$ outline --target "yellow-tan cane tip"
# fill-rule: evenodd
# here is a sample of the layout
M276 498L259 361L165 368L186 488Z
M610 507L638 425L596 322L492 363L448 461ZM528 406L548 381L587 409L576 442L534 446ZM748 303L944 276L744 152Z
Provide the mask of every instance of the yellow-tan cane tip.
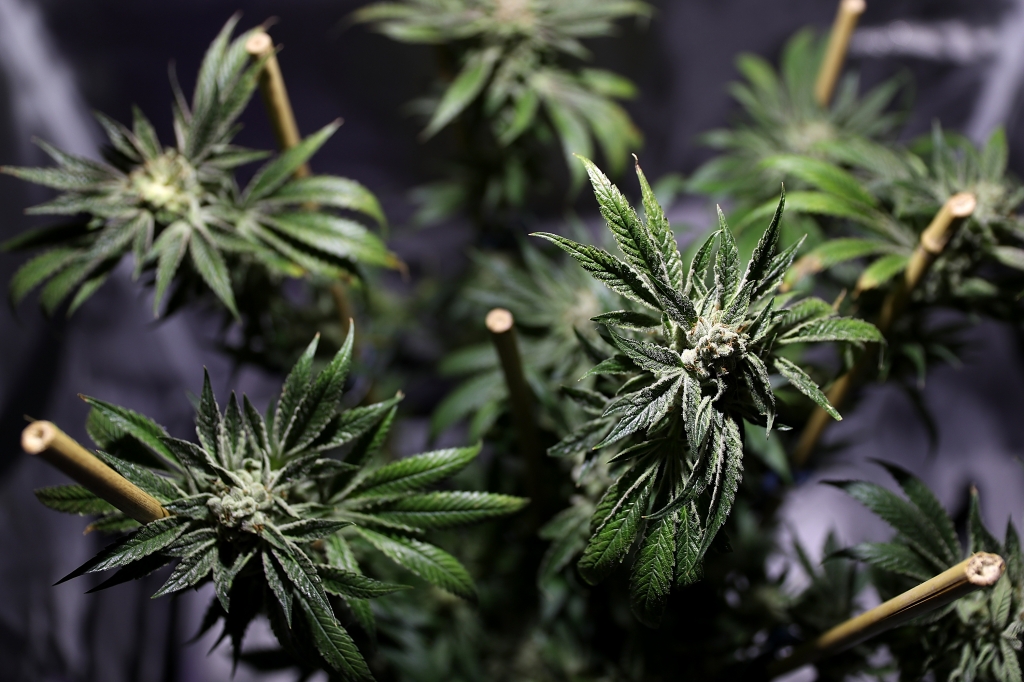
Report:
M984 552L980 552L971 557L965 572L969 582L975 585L988 586L995 584L1005 571L1005 561L998 555Z
M53 441L57 433L56 428L50 421L35 421L24 429L22 435L22 447L26 453L34 455L41 453L49 447Z
M514 321L512 313L506 309L502 308L495 308L488 312L485 321L488 330L495 334L499 334L507 332L513 327Z
M846 12L854 14L862 14L866 9L866 4L865 0L842 0L842 9Z
M977 203L975 194L965 192L957 194L950 198L949 203L950 210L953 216L958 218L962 218L970 216L976 208Z
M251 55L262 56L271 50L273 46L273 42L269 35L265 32L259 31L248 38L245 44L246 51Z

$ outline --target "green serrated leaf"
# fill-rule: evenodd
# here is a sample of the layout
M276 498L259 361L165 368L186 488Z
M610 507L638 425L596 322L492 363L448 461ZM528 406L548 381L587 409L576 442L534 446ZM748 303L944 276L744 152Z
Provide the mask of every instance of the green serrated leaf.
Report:
M168 435L164 428L150 419L129 409L114 405L89 396L79 395L83 400L92 407L95 412L101 414L111 435L122 434L129 436L157 455L165 464L174 467L179 462L163 441ZM100 443L101 447L109 448L112 443Z
M603 519L593 533L578 563L579 574L591 585L601 583L625 558L636 537L652 491L657 472L657 467L649 467L625 488L615 492L617 499L606 497L599 504L594 516L602 515Z
M468 572L456 558L436 546L414 539L397 536L389 536L361 527L356 527L357 532L378 550L399 565L407 569L434 585L455 595L471 601L476 600L476 591Z
M783 357L776 357L774 361L774 368L797 389L825 411L834 419L838 421L842 420L841 416L830 403L827 397L809 375L804 372L798 365Z
M660 307L657 297L639 272L631 265L622 261L600 248L578 243L563 237L548 233L533 233L533 236L541 237L557 245L575 259L588 272L596 279L618 294L659 311Z
M39 501L46 506L57 511L82 515L101 514L116 511L113 506L82 486L78 485L63 485L36 489L34 493Z
M684 372L663 377L653 384L634 393L629 394L610 404L604 414L618 416L618 421L607 436L596 448L604 447L643 430L649 430L663 419L675 403L675 398L682 389Z
M429 139L453 120L478 96L491 74L495 64L501 53L497 45L483 49L471 51L462 69L443 95L428 125L421 135L425 139Z
M948 568L949 564L943 558L947 549L943 538L920 510L914 505L895 494L876 484L862 481L830 481L829 483L838 487L876 514L897 531L908 544L916 551L932 570L936 574Z
M743 467L743 446L741 432L737 423L733 418L726 416L722 429L722 436L724 444L724 450L720 465L715 472L711 500L701 546L701 556L707 551L718 532L729 516L742 475Z
M844 551L844 555L866 563L879 569L905 576L921 582L931 579L935 574L934 569L924 562L918 553L906 545L893 542L894 543L863 543L850 548Z
M176 592L194 586L211 572L216 558L217 549L215 545L216 540L210 539L193 547L181 560L161 588L154 594L153 598Z
M404 497L373 512L375 517L416 528L431 529L445 528L473 523L510 514L520 510L527 504L527 499L492 493L457 491L413 494Z
M336 131L340 126L340 120L326 125L315 133L305 138L297 145L281 153L279 157L262 167L254 176L243 192L243 201L246 206L251 206L257 201L264 199L283 185Z
M874 325L866 321L854 318L828 318L813 320L796 327L780 337L777 341L780 345L799 343L811 343L831 341L854 342L868 342L881 343L885 341L884 337Z
M406 585L382 582L365 576L359 573L327 565L318 565L317 570L326 592L340 596L367 599L375 598L411 588Z
M905 254L886 254L877 259L862 271L857 283L857 290L864 291L874 289L887 283L906 268L909 261L909 256Z
M667 604L669 593L673 582L676 550L676 527L678 519L677 515L673 514L649 523L647 534L632 569L630 579L630 599L633 612L642 623L653 628L658 627Z
M410 457L388 464L374 471L361 481L356 490L361 495L378 495L417 490L449 477L463 468L477 456L481 446L479 444L470 447L439 450Z
M160 551L174 542L188 527L188 519L173 516L147 523L130 535L110 545L102 550L93 558L60 580L58 584L87 573L97 572L127 565L133 562Z
M630 311L616 311L612 312L604 313L591 318L594 322L640 331L647 331L661 328L661 320L653 316L642 313Z
M373 677L363 658L351 637L338 622L331 610L316 602L309 602L301 599L297 601L304 612L317 649L331 668L343 674L349 679L372 680Z

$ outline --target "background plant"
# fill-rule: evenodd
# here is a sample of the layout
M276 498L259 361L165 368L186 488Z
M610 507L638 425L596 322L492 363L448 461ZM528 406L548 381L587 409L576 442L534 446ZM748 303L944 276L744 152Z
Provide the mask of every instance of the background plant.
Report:
M442 86L437 97L424 100L416 107L430 118L421 136L426 139L453 125L459 138L461 170L456 171L457 180L440 182L420 192L425 202L423 216L441 217L464 207L479 224L487 224L512 209L520 209L544 182L544 148L554 139L560 143L576 187L584 180L571 158L575 152L592 157L595 139L613 171L622 171L630 152L640 144L641 135L617 100L633 98L636 89L627 79L606 70L578 67L573 64L591 56L580 39L611 35L615 21L628 16L647 16L651 11L646 3L615 0L555 2L546 0L409 0L373 4L355 13L354 20L367 23L394 40L436 46Z
M359 222L333 213L328 209L342 209L384 226L385 218L377 199L358 182L335 176L291 177L324 143L340 124L334 122L260 168L243 189L235 180L234 169L270 155L231 144L240 127L237 120L252 98L262 63L251 64L243 45L252 31L231 40L237 16L226 24L205 55L190 105L174 82L175 147L162 147L149 120L136 108L132 129L96 114L109 139L105 163L71 155L40 142L41 147L59 164L55 169L6 168L2 171L64 192L53 200L29 210L33 214L70 216L70 223L30 231L6 243L4 249L48 249L25 264L11 280L11 298L17 303L36 287L44 284L39 300L49 314L74 292L68 312L72 312L101 286L126 253L133 253L135 277L151 272L156 312L173 282L178 286L169 306L176 309L201 283L237 318L236 288L253 268L275 283L286 277L351 278L358 264L394 267L399 263L379 238Z

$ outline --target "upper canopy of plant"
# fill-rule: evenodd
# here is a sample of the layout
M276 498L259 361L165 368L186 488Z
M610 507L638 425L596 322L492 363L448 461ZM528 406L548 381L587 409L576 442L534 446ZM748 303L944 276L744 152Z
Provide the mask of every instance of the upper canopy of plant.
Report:
M571 254L584 268L613 291L644 306L655 314L621 311L599 315L593 320L623 331L608 331L618 353L590 370L594 374L617 374L629 377L614 396L592 395L588 397L596 418L565 439L554 451L598 449L631 439L613 460L624 469L599 503L591 521L592 536L579 563L580 574L591 583L604 579L624 558L640 536L640 549L632 568L631 585L635 613L647 623L658 623L673 581L684 585L700 578L701 561L728 517L742 474L742 419L772 429L776 409L770 374L776 372L838 419L819 388L802 369L779 353L787 345L828 341L881 342L878 330L864 321L835 316L829 303L810 297L787 309L776 309L775 294L799 244L776 254L784 197L745 270L741 266L733 237L720 211L720 228L699 249L688 270L684 268L670 225L638 166L645 220L641 220L621 192L589 161L584 159L601 211L625 259L553 234L540 234Z
M251 63L244 44L251 31L231 40L237 17L231 19L212 43L202 63L190 105L175 83L174 125L175 146L164 148L147 118L136 108L132 129L96 113L111 143L104 162L73 156L42 142L38 143L59 165L54 168L1 168L3 172L62 191L57 198L28 210L33 214L74 217L68 223L29 232L6 243L4 249L47 249L24 265L11 280L11 298L16 302L42 284L41 303L50 314L73 292L70 313L97 290L128 251L134 254L136 274L155 269L155 311L175 277L199 278L234 315L238 316L231 272L238 261L254 263L278 277L322 276L333 279L351 274L357 264L394 267L398 262L379 238L358 222L328 211L342 208L384 225L384 215L376 198L358 182L335 176L291 177L339 127L333 122L259 169L245 188L238 187L233 171L240 166L266 157L270 153L240 148L231 142L239 130L238 117L251 100L263 62Z
M423 136L430 137L452 123L470 107L479 104L494 138L505 148L529 131L537 130L541 107L560 139L575 180L584 179L570 159L573 152L593 156L592 139L596 139L612 169L623 169L630 150L640 144L640 135L627 114L614 100L633 97L635 88L628 80L609 71L594 69L572 69L562 64L561 56L587 60L589 53L579 40L611 34L616 20L629 16L646 16L651 12L648 4L631 0L408 0L373 4L355 13L356 20L371 23L381 32L398 41L453 46L458 70L434 107Z
M778 71L762 57L745 53L737 59L737 67L747 82L731 84L730 91L743 109L744 119L732 128L712 131L704 135L705 143L724 152L696 171L690 183L695 190L711 194L731 196L745 202L770 197L768 190L784 178L780 170L765 162L773 156L792 154L825 160L844 165L866 157L889 159L885 148L875 142L893 137L901 115L886 111L901 88L901 78L887 81L858 98L858 77L848 74L840 83L832 103L827 107L819 106L814 97L814 86L827 40L815 37L812 31L804 30L794 35L784 47Z

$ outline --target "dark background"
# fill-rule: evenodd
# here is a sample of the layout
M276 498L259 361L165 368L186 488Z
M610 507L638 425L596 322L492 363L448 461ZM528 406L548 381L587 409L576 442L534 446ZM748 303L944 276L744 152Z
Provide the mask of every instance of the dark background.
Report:
M227 679L231 670L223 651L206 658L211 639L179 649L195 630L208 595L148 601L162 577L86 596L86 579L50 587L96 549L100 539L81 536L82 520L48 511L35 501L31 488L61 482L60 475L22 453L17 441L26 415L51 419L80 439L86 410L77 393L91 394L148 414L180 436L190 433L192 414L186 391L199 391L202 365L209 366L218 393L242 390L265 405L279 378L235 366L214 350L215 321L194 310L155 324L148 300L125 267L71 319L44 320L31 302L14 311L0 306L0 680L156 680L201 682ZM402 227L411 214L410 188L439 177L438 156L445 152L444 137L424 147L416 140L421 123L404 113L406 103L428 90L434 72L427 48L397 44L344 20L362 1L231 2L190 0L162 3L0 0L0 164L31 165L46 162L29 141L34 134L76 153L95 157L101 133L89 115L91 108L128 121L132 103L146 111L165 140L170 138L168 63L174 62L186 91L209 42L232 12L243 9L243 28L277 16L271 35L285 48L279 57L301 129L307 134L341 115L346 123L315 159L316 170L357 178L378 194L397 229L391 244L419 276L450 276L462 267L468 229L456 223L418 231ZM1008 328L982 323L969 333L965 366L935 370L928 378L927 398L941 428L938 447L929 451L925 430L900 392L881 386L830 437L852 443L790 496L783 513L789 526L813 550L833 527L847 544L884 531L853 503L817 479L854 476L880 479L867 456L899 461L924 477L952 510L963 508L968 482L979 484L987 523L999 528L1010 514L1020 520L1024 472L1020 465L1024 384L1020 338ZM625 23L618 38L592 41L596 64L625 74L639 84L640 96L627 107L647 139L640 155L648 176L691 171L709 155L695 140L698 133L727 123L737 111L726 92L736 53L749 50L775 60L785 39L801 25L829 26L836 7L831 0L663 0L650 23ZM1013 169L1024 171L1024 118L1018 105L1024 74L1024 0L873 0L862 20L851 61L867 85L905 69L915 77L915 105L906 134L926 132L934 118L981 141L998 124L1008 129ZM0 239L10 238L34 223L21 212L46 197L42 190L0 175ZM274 144L260 106L246 112L240 143L266 149ZM689 197L672 211L700 229L709 215L705 202ZM7 281L23 257L0 254L0 280ZM419 420L408 421L404 441L416 446ZM575 206L584 218L594 217L593 204L582 197ZM269 642L270 634L256 630L252 641ZM540 217L557 225L562 213Z

